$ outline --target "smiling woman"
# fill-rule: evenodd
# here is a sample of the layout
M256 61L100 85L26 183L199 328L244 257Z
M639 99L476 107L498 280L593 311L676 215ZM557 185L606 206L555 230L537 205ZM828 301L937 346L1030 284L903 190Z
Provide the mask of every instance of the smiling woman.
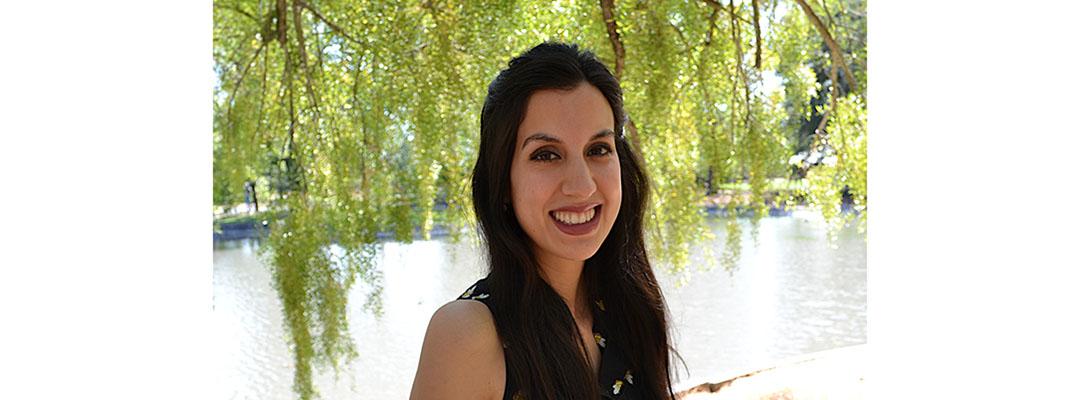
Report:
M670 358L675 353L670 344L667 309L644 248L642 221L649 188L640 160L621 133L626 119L618 80L591 52L578 50L578 46L546 42L513 59L490 85L481 116L481 141L472 181L473 206L488 252L489 274L435 312L428 327L411 396L415 399L598 399L602 397L653 399L672 398Z

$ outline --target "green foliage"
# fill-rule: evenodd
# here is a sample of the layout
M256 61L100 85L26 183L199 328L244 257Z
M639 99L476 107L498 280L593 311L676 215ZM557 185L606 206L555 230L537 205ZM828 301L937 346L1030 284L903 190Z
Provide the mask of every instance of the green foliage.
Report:
M867 119L865 106L860 98L854 95L838 100L835 117L829 121L829 127L831 142L837 153L837 159L836 167L839 174L838 179L839 183L851 189L854 206L857 210L865 210L867 195L867 166L866 129Z
M373 268L377 232L389 232L399 242L428 237L436 225L445 226L456 241L460 234L474 235L469 179L477 145L480 111L488 83L513 56L545 40L573 41L594 52L614 70L618 60L598 1L417 1L215 0L214 5L214 66L218 81L214 93L214 204L230 204L242 198L244 181L258 182L260 206L284 213L272 226L266 253L283 306L296 365L295 390L303 400L317 396L311 376L321 365L337 368L356 354L348 332L348 294L358 278L369 290L365 308L380 312L381 277ZM752 236L756 237L757 220L766 214L768 192L790 193L793 184L776 184L790 175L787 160L802 142L801 129L828 109L830 116L822 136L837 153L836 164L813 166L795 187L831 221L839 218L839 191L848 186L860 210L865 210L865 3L853 0L827 0L811 4L843 49L860 91L843 96L852 87L821 78L833 65L819 33L795 2L759 1L761 44L756 40L753 1L727 2L661 0L616 2L613 14L625 52L621 80L631 127L627 132L643 157L654 189L647 218L650 251L657 263L675 272L684 270L691 247L711 238L702 207L706 189L700 182L710 175L715 186L749 192L728 204L727 237L724 253L707 259L731 268L738 262L742 234L735 207L753 210ZM770 77L776 77L779 87L769 87ZM754 65L760 45L761 66Z
M237 203L242 199L229 184L227 175L220 173L213 174L213 205L229 205ZM213 165L215 172L222 170L223 157L220 154L220 147L215 146L214 152Z
M867 198L867 186L866 175L867 171L866 142L866 107L857 96L853 94L837 101L833 116L828 122L828 129L830 133L816 144L820 149L828 146L835 149L836 156L827 158L822 165L807 172L805 193L810 204L819 209L829 225L828 233L830 240L835 240L840 228L860 215L860 231L865 233ZM841 213L841 197L846 189L850 195L853 207L859 214Z
M286 325L290 334L295 366L294 390L303 398L313 398L317 393L312 384L312 374L314 365L331 365L336 370L356 355L354 344L349 340L347 298L357 276L376 284L382 278L374 268L375 245L370 243L351 246L348 242L350 234L327 235L325 227L338 227L341 214L320 204L309 202L299 196L291 196L286 200L290 211L289 216L273 225L266 254L273 266L273 282L283 304ZM378 314L382 313L377 292L364 307ZM331 242L338 237L338 246ZM331 229L335 233L341 233L340 229Z

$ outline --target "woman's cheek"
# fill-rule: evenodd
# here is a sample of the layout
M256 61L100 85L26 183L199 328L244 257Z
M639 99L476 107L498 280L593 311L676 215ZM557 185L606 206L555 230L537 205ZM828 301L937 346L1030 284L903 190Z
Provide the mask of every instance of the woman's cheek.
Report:
M608 169L608 173L606 177L605 182L612 187L611 191L617 196L616 199L609 199L609 201L614 201L617 199L621 199L621 172L620 167L617 161L612 163L612 166Z

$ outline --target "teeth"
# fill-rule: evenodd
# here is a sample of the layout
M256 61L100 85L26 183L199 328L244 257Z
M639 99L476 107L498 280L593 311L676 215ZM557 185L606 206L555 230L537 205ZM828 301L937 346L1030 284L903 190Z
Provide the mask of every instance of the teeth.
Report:
M580 213L561 211L554 212L554 215L557 220L566 224L574 225L584 223L591 220L595 215L595 207Z

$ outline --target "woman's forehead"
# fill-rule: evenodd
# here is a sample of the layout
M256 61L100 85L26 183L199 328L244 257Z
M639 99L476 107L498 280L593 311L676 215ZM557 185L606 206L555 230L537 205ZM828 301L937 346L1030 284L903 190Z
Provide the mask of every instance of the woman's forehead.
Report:
M565 142L589 141L597 134L606 130L614 130L614 119L612 110L604 95L594 86L584 83L570 90L548 89L533 92L526 105L524 119L519 127L517 140L520 146L530 137L539 134Z

